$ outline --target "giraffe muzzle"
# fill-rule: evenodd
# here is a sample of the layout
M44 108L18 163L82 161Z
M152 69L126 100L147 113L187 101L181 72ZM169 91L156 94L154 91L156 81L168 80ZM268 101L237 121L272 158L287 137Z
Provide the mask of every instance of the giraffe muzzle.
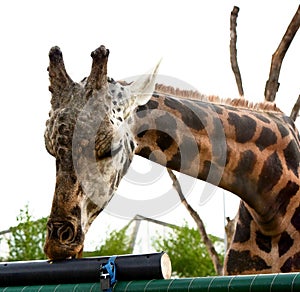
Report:
M47 235L45 244L44 251L48 258L52 260L66 259L69 258L80 257L83 249L84 236L80 226L76 227L73 223L64 221L55 221L49 220L47 224Z

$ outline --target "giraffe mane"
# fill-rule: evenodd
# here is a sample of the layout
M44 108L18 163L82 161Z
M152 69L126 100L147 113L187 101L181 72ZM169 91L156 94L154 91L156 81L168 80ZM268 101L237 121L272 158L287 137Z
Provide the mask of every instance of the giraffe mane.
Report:
M163 94L167 94L178 98L187 99L197 100L209 102L217 104L222 104L242 108L253 110L271 112L282 112L276 105L275 103L266 101L257 103L252 102L243 98L234 98L236 99L227 98L223 99L217 96L213 95L205 95L195 90L184 90L170 86L165 85L161 84L156 84L155 89L157 93Z
M208 101L213 101L218 99L218 97L216 96L207 96L195 90L185 90L173 87L174 86L169 86L157 83L155 86L155 90L159 93L164 94L168 94L175 97L182 98L200 100L208 100L207 98L211 99Z

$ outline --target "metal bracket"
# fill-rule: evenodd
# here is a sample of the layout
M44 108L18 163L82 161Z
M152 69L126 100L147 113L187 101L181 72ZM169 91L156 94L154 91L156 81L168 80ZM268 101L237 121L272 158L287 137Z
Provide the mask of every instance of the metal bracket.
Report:
M112 292L112 288L113 286L116 282L116 267L115 262L116 256L111 256L108 261L105 265L101 265L100 270L100 282L101 290L107 292Z

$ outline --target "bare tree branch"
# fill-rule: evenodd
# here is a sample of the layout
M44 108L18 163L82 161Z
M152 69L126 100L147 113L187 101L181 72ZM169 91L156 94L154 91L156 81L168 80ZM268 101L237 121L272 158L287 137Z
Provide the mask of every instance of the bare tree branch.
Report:
M266 83L265 90L265 100L273 102L275 100L276 94L280 85L278 81L281 67L283 59L296 33L300 25L300 4L297 10L284 35L276 51L272 56L271 68L270 69L269 78Z
M235 6L234 7L231 13L230 20L230 57L231 65L233 72L235 76L236 82L238 88L239 94L242 98L244 96L244 92L242 82L242 80L237 60L237 50L236 46L237 40L237 34L236 30L238 13L239 11L239 7Z
M292 121L296 121L297 118L299 113L300 107L300 95L299 95L297 100L296 103L295 103L290 115L290 117L294 120Z
M214 267L215 270L218 275L222 275L223 271L223 267L220 261L218 254L215 249L213 245L206 232L204 224L199 215L189 204L185 198L185 197L182 192L180 184L177 178L173 172L171 171L173 170L168 169L168 171L169 175L173 182L173 186L178 193L181 201L188 211L196 223L200 234L203 241L207 249L213 263Z

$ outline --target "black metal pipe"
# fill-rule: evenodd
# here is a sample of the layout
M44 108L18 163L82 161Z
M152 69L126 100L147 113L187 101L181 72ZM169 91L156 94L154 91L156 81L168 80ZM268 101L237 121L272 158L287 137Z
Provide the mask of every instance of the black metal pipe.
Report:
M100 271L101 265L105 265L110 257L93 257L89 258L75 259L55 261L37 261L15 262L6 262L0 263L0 286L15 286L38 285L49 285L54 284L100 282ZM125 255L117 256L115 260L116 272L116 276L117 280L134 280L161 279L168 278L171 272L171 266L169 258L165 252L159 253L144 254L132 255Z

